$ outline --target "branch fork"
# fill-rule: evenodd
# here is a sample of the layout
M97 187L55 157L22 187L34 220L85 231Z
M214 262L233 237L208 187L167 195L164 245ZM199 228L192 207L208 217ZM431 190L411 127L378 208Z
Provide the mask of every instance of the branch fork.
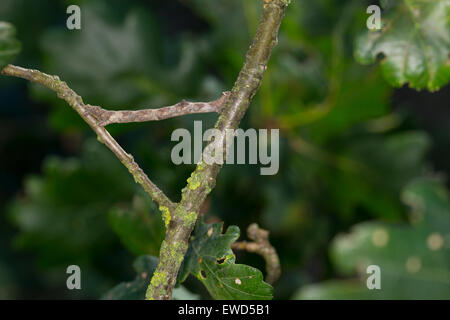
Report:
M198 217L201 208L207 196L215 186L217 176L221 168L218 164L207 164L200 162L188 180L188 184L182 191L182 199L180 203L174 203L154 184L134 160L116 141L104 127L110 124L134 122L155 121L188 114L212 112L220 113L215 128L224 133L229 129L236 129L247 110L253 97L259 88L273 48L277 42L277 34L289 0L262 0L262 13L254 39L247 54L245 63L231 92L226 92L217 100L210 102L192 102L182 101L174 105L157 109L148 109L133 111L109 111L97 106L85 104L80 96L78 95L56 76L48 75L39 71L9 65L1 70L1 74L25 79L42 85L52 90L75 110L95 132L99 140L108 147L129 171L134 178L159 206L163 215L168 221L165 239L161 246L158 266L152 278L146 294L146 299L155 300L170 299L177 279L178 272L187 250L190 236ZM270 256L263 248L268 248L263 231L255 233L255 242L265 255ZM246 249L252 248L254 244L240 244ZM226 144L223 149L226 155Z

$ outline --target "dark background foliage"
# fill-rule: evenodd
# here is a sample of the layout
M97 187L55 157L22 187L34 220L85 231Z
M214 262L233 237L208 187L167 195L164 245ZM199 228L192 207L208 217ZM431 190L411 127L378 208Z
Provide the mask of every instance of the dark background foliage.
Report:
M446 86L436 93L420 92L404 87L394 90L381 75L379 66L360 66L353 57L353 41L365 28L367 1L296 0L290 7L281 29L279 43L274 53L260 90L240 128L282 128L280 144L280 172L274 176L259 176L259 166L227 165L220 173L216 187L204 207L205 220L240 226L242 238L247 226L254 221L271 231L271 239L281 258L283 273L275 288L275 299L311 297L311 291L297 291L306 285L334 279L331 288L319 285L313 289L355 293L346 279L365 278L358 268L358 260L373 249L342 253L338 234L352 232L352 226L373 220L388 231L396 252L412 252L391 269L391 280L401 282L402 274L408 273L408 258L419 256L424 267L432 265L426 274L411 272L419 278L413 290L388 288L388 297L415 298L428 288L436 289L435 297L450 298L449 215L447 192L450 158L450 87ZM146 254L157 255L163 232L157 209L141 191L118 161L100 144L76 113L46 89L15 79L0 77L0 298L98 298L117 283L134 277L132 263L136 256ZM112 109L155 107L172 104L182 99L203 101L215 99L233 84L258 21L259 1L225 0L146 1L142 0L76 1L82 7L82 31L68 31L65 26L69 1L1 0L0 19L14 24L24 49L14 63L60 76L89 103ZM175 128L184 127L192 130L194 120L203 120L203 128L213 126L216 115L191 116L146 124L112 125L109 130L137 160L151 177L176 202L194 166L174 166L170 159L170 134ZM413 193L437 209L427 212L443 228L411 229L406 240L385 224L407 226L410 222L411 202L407 195ZM442 255L439 259L421 253L422 239L437 232L443 238ZM82 290L68 291L65 286L66 268L71 263L82 268ZM263 258L238 252L236 261L264 269ZM194 278L184 284L191 291L209 297ZM392 262L397 258L385 250L375 257ZM357 237L349 239L356 246L363 243ZM439 270L433 278L427 277L431 270Z

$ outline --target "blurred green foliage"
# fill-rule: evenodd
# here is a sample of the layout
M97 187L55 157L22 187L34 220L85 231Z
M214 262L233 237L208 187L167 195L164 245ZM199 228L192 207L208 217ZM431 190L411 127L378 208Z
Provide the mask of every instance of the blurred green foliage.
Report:
M165 232L165 227L161 218L160 212L156 206L146 194L138 194L133 198L131 210L118 207L113 208L109 213L109 221L112 228L120 238L124 246L131 252L137 256L147 254L157 255L159 251L159 245L164 238Z
M447 96L437 96L432 105L430 96L405 89L394 90L389 84L436 89L448 81L449 34L447 0L433 1L419 18L417 29L405 18L399 19L400 29L419 30L433 21L439 32L427 30L422 38L418 33L373 33L361 39L366 30L366 8L372 1L292 0L263 83L240 127L281 128L280 171L276 176L260 176L257 166L225 166L204 208L206 221L223 220L226 225L238 225L243 231L253 221L271 231L271 239L281 258L283 275L274 288L274 298L346 297L355 298L448 298L449 207L444 179L436 179L435 164L446 173L450 159L450 116ZM101 144L91 139L92 133L72 110L45 88L2 77L0 81L1 127L11 144L0 139L2 178L0 238L0 297L141 298L153 267L164 231L155 207L122 166ZM82 31L69 31L65 28L66 8L70 1L1 0L0 20L12 22L24 47L14 63L60 76L89 103L111 109L158 107L186 99L202 101L215 99L232 87L257 24L260 1L234 0L139 1L135 0L82 0ZM170 132L182 126L192 131L194 120L203 120L203 128L213 125L216 115L190 116L153 123L109 126L111 132L152 178L176 202L193 166L174 166L170 160ZM424 59L418 46L432 46L432 65L411 71L398 67L404 60L395 59L400 44L409 43L414 57ZM363 267L369 261L382 267L382 292L367 291ZM70 292L65 287L67 265L74 264L81 266L83 290ZM439 109L431 130L425 131L414 108L417 103L430 114ZM264 269L264 260L251 254L237 253L237 262ZM179 292L196 292L204 298L211 297L189 277ZM401 199L408 204L427 203L426 207L414 207L413 214L424 215L424 222L409 222L409 211ZM380 228L388 234L389 241L381 248L373 246L372 236ZM427 237L438 234L443 238L441 250L428 250ZM419 258L421 269L411 276L404 265L411 256L413 269ZM39 113L36 123L22 123L20 119ZM360 65L374 62L381 52L385 56L380 65ZM16 164L20 169L16 177L6 170ZM414 5L417 1L404 0L389 4ZM30 157L34 150L46 150L40 158ZM400 9L392 5L385 17ZM136 275L135 281L115 285ZM15 137L30 132L22 142ZM326 280L325 285L306 285ZM7 126L14 120L18 129ZM348 236L336 235L351 230ZM439 161L429 157L431 151Z
M19 41L15 37L16 32L14 26L6 22L1 21L0 24L0 68L2 68L13 60L14 57L19 53L21 46Z
M334 240L331 247L331 254L337 269L346 275L352 275L356 270L362 281L358 284L351 280L331 281L323 284L307 286L301 289L294 298L301 299L348 299L352 298L367 299L450 299L450 254L448 239L450 203L448 192L439 182L421 179L413 182L405 188L402 194L403 201L411 207L410 218L410 224L389 225L377 222L368 222L359 224L353 227L349 235L338 235ZM381 290L368 291L364 280L368 277L366 270L368 266L374 264L379 265L381 272Z
M134 262L133 266L137 274L134 280L130 282L121 283L110 290L102 297L102 299L113 300L142 300L145 295L148 285L153 274L156 269L158 262L158 258L148 255L138 256ZM190 292L182 286L178 286L173 291L172 298L178 300L198 300L199 296Z
M140 256L134 261L133 266L137 274L135 280L127 283L121 283L110 290L102 297L103 299L114 300L141 300L145 297L145 293L151 278L153 274L156 269L158 263L158 259L153 256Z

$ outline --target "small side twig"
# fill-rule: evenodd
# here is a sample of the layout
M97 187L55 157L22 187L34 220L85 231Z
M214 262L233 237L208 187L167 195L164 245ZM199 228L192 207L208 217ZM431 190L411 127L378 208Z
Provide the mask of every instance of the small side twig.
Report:
M249 239L253 240L253 242L241 241L243 242L236 242L231 245L232 248L238 250L244 250L252 253L256 253L260 255L265 259L266 263L266 282L273 285L277 281L281 274L281 268L279 258L277 253L274 247L270 244L269 239L269 231L262 229L260 229L258 225L255 223L249 226L247 230L247 235Z
M147 109L131 111L127 110L116 111L106 110L98 106L86 105L87 109L98 119L100 127L115 123L127 123L136 122L157 121L189 114L208 113L215 112L220 114L225 103L229 95L229 92L224 92L220 98L211 102L190 102L183 100L175 105L154 109Z

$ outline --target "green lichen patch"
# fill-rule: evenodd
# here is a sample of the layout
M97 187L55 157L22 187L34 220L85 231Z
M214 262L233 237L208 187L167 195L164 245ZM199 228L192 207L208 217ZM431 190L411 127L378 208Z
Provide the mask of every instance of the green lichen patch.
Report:
M166 279L166 275L164 273L160 272L155 272L152 278L151 283L152 285L156 287L160 286L160 285L165 283Z
M184 224L186 227L193 225L196 221L198 214L195 212L190 212L186 214L184 221L185 221Z
M196 190L201 184L201 176L198 172L194 171L191 176L187 179L188 187L191 190Z
M165 224L165 225L167 229L169 225L171 220L171 217L169 208L165 206L159 206L159 210L161 211L163 220Z

